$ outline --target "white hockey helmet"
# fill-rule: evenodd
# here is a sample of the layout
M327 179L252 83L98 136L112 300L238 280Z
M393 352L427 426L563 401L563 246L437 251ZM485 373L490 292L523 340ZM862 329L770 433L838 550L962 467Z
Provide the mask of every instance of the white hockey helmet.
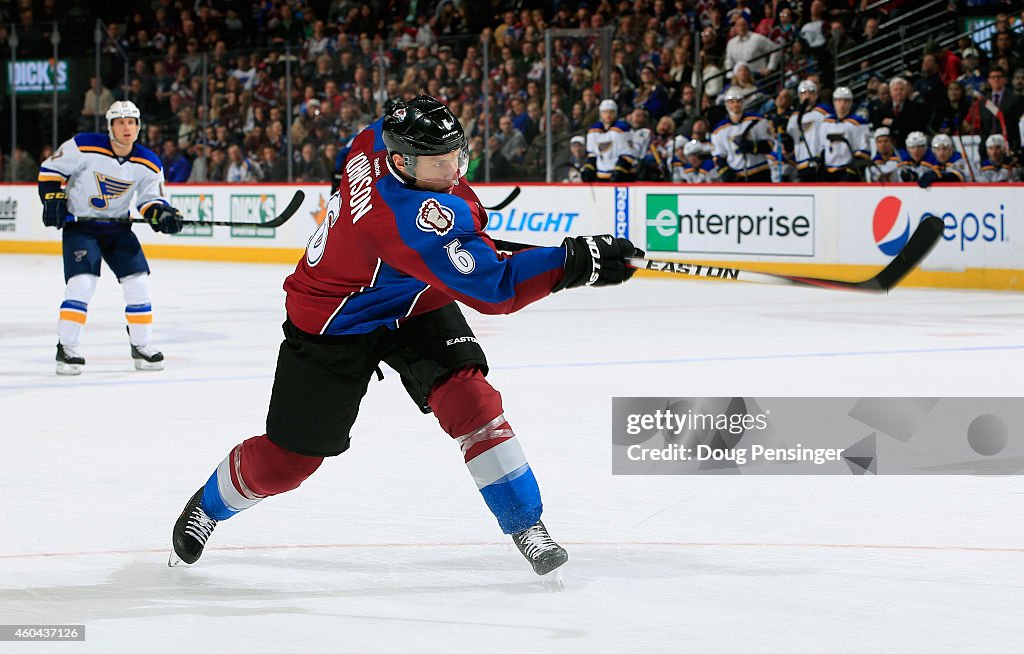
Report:
M734 100L742 101L746 98L743 93L732 85L723 92L723 100L726 102Z
M833 101L838 100L853 100L853 95L851 89L847 87L837 87L833 93Z
M117 118L135 118L141 126L141 112L133 102L125 100L113 102L107 110L105 116L109 130L112 125L113 120Z
M113 131L113 121L118 118L135 118L138 125L141 131L141 113L137 106L131 101L121 100L123 101L115 101L107 110L105 115L108 129L108 135L112 142L120 143L116 138ZM123 144L129 146L133 144ZM138 132L135 137L138 138Z
M683 148L684 156L698 155L702 153L704 148L702 143L697 140L691 140L685 144Z
M1007 142L1005 138L1000 134L992 134L986 138L985 144L986 148L997 147L1005 149L1007 148Z
M932 149L946 148L951 149L953 148L953 143L951 138L946 134L938 134L933 137L931 144Z
M799 95L806 92L817 93L818 89L814 81L808 79L800 82L797 89Z
M928 143L926 135L920 131L913 131L906 137L906 145L908 148L913 147L926 147Z
M617 105L615 101L611 99L605 99L600 102L599 107L599 111L613 111L618 113L618 109Z
M877 139L883 137L891 137L891 130L887 127L882 126L878 128L874 133L874 137L877 141Z

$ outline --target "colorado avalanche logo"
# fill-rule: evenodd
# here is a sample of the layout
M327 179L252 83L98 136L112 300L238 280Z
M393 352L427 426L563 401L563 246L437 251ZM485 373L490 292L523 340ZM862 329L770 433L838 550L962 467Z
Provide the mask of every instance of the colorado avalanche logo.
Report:
M399 121L403 121L406 117L408 111L404 108L399 108L393 114L395 119Z
M873 235L875 243L881 252L889 256L894 256L900 252L908 240L910 231L910 223L909 216L901 216L902 201L898 198L893 196L886 196L879 202L874 212L873 221Z
M454 225L455 219L454 212L449 208L440 204L435 198L429 198L422 203L417 214L416 224L419 229L426 232L433 232L442 236L448 233Z

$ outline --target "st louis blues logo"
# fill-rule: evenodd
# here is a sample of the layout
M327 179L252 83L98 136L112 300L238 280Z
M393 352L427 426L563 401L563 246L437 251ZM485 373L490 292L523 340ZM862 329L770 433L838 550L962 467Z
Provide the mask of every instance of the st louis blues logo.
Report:
M108 201L117 198L127 193L132 186L133 182L110 177L99 173L95 173L95 177L99 194L90 197L90 205L97 209L104 209L108 207Z

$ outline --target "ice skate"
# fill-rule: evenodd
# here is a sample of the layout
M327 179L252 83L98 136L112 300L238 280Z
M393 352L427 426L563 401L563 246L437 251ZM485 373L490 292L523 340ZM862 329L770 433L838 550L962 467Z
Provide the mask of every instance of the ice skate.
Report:
M174 525L172 536L173 551L168 559L168 565L173 567L182 562L190 565L194 563L201 557L206 543L217 524L217 520L210 517L203 510L201 504L203 493L202 487L191 497Z
M150 345L145 345L141 346L131 345L131 354L136 370L147 370L154 371L163 369L163 363L164 357L162 353Z
M563 565L568 559L567 551L552 540L543 523L539 519L536 524L527 529L512 535L513 540L519 550L531 564L535 572L539 575L544 575Z
M80 375L85 364L85 359L77 351L74 347L58 344L56 355L56 373L59 375Z

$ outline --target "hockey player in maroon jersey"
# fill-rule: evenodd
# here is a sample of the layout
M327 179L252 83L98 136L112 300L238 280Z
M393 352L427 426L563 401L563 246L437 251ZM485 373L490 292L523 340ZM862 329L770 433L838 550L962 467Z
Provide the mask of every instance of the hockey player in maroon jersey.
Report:
M265 433L237 444L185 507L173 528L171 565L196 562L216 524L270 496L296 488L328 458L346 451L361 399L381 361L398 372L409 395L425 414L433 412L445 432L455 439L488 508L538 574L547 574L567 561L567 552L551 539L541 519L542 505L539 488L516 436L503 415L501 395L486 381L488 361L454 299L487 314L510 313L567 287L615 285L628 280L633 272L624 259L642 254L627 240L607 236L566 238L560 247L538 247L501 255L484 231L488 215L464 179L468 158L467 140L457 119L443 104L425 95L395 105L354 139L338 192L329 201L325 219L308 243L306 254L285 284L287 313Z

